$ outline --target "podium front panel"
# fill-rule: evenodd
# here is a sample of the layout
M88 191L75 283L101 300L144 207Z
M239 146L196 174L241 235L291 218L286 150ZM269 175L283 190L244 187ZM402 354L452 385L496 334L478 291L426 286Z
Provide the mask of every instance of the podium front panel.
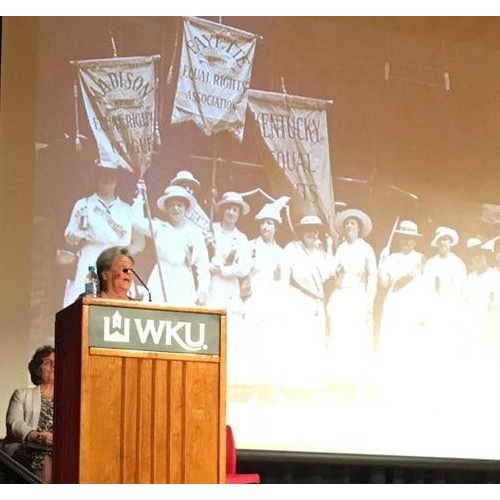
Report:
M210 354L183 352L166 352L102 347L104 343L89 342L89 313L93 306L110 308L111 318L118 308L122 317L130 316L124 307L141 307L140 314L148 316L148 308L143 304L84 299L82 310L81 357L81 397L78 481L84 483L216 483L225 481L225 317L221 311L191 309L187 310L172 309L174 313L200 314L204 317L216 314L219 327L216 355L209 349ZM166 306L148 305L155 318ZM97 336L94 325L93 338Z

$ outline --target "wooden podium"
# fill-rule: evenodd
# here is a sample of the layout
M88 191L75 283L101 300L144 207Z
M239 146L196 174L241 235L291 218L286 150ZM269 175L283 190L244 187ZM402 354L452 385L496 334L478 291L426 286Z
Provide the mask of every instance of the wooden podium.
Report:
M226 318L225 311L196 308L178 308L165 305L84 297L56 314L55 344L56 354L54 436L54 483L225 483Z

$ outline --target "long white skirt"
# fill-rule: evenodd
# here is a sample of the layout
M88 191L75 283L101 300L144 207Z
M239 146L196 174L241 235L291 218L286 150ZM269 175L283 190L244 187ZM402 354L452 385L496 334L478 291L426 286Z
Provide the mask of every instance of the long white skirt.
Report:
M420 300L417 294L418 290L404 289L397 292L391 292L386 296L384 304L379 337L376 348L376 369L378 386L383 392L396 391L400 394L411 393L422 386L422 365L427 358L427 339L424 327Z
M284 369L283 374L287 381L288 386L300 389L318 389L323 385L325 372L326 336L326 315L323 301L311 298L291 286L288 291L288 307L285 321L286 333L286 340L283 347L276 356L280 356L281 365Z
M245 314L244 319L244 340L248 357L244 369L249 383L272 384L282 384L286 382L284 374L287 361L284 358L283 354L288 342L288 334L285 322L285 312L288 306L287 291L279 282L262 281L252 280L252 294L244 303Z
M366 294L361 290L345 289L337 289L332 293L327 308L329 317L330 333L328 351L328 371L331 382L350 383L364 383L368 381L373 369L373 320L367 314Z

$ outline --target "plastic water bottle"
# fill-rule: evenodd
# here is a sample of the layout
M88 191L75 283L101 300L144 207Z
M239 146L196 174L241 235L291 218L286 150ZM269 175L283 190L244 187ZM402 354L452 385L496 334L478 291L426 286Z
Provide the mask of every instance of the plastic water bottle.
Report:
M85 295L92 297L97 297L99 293L99 284L98 277L95 270L95 266L89 266L85 281Z

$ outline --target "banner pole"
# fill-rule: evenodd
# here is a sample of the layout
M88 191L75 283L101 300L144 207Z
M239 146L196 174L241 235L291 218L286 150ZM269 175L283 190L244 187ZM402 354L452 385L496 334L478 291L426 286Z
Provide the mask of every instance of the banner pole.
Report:
M115 42L113 34L111 28L109 28L109 31L111 44L113 56L115 59L117 56L117 51Z
M75 112L75 120L76 124L75 139L75 148L79 153L82 149L82 146L80 138L79 120L78 105L78 68L74 73L74 90Z
M392 229L390 234L386 245L382 250L380 254L380 261L382 261L386 259L389 255L390 249L393 239L396 230L399 222L399 214L398 214L393 225Z
M391 231L390 237L389 237L387 246L388 246L389 248L392 243L393 238L399 222L399 215L397 216Z
M214 137L213 153L212 170L212 174L210 194L210 219L212 228L213 228L214 212L214 207L216 187L216 172L218 159L217 156L217 149L216 140Z
M151 212L149 202L146 191L145 186L141 186L140 189L142 193L144 201L145 201L146 213L149 222L149 226L155 254L156 261L158 268L159 275L163 297L165 302L167 302L167 296L164 282L163 277L162 269L160 263L157 244L156 237L154 230Z

